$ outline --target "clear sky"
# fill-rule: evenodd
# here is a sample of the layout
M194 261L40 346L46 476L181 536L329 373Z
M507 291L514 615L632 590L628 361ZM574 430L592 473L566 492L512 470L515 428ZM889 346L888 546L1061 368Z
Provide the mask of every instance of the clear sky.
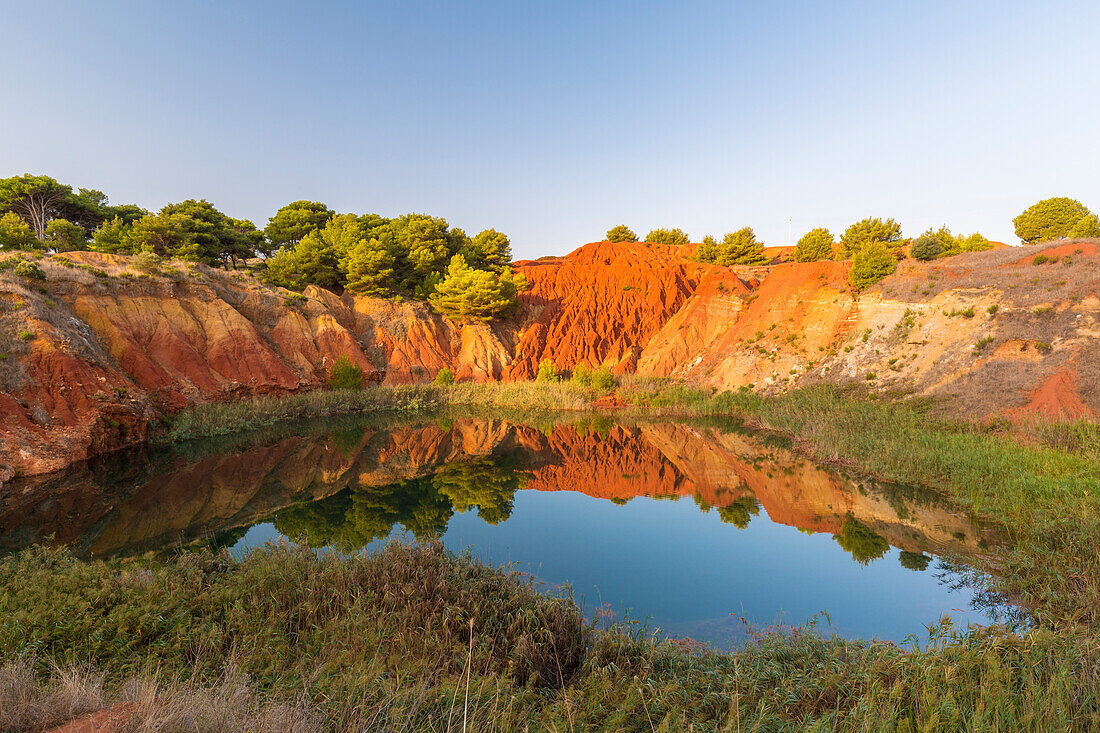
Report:
M837 231L867 215L894 216L909 236L941 224L1015 243L1010 219L1036 199L1066 194L1100 210L1100 3L991 1L529 2L68 2L4 0L0 26L0 176L33 171L108 193L113 203L133 202L154 210L168 202L203 196L230 214L262 225L279 205L301 198L324 201L336 210L391 215L415 210L441 216L472 234L491 226L510 234L517 258L564 253L623 222L642 234L655 226L682 227L696 240L751 224L767 244L786 244L790 218L795 238L814 225Z

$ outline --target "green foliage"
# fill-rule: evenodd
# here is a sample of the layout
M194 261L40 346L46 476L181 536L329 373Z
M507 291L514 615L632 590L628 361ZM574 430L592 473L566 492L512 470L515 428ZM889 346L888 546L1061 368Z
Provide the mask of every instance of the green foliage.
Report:
M608 242L637 242L637 235L625 225L618 225L607 231L606 238Z
M651 230L646 236L645 242L671 245L684 245L689 243L689 238L687 234L678 228L672 229L659 229Z
M938 241L942 248L942 256L952 256L967 252L974 252L987 250L992 248L992 243L980 233L975 233L968 235L954 235L948 227L944 226L937 230L930 229L923 234L921 238L928 237L933 238Z
M158 272L161 260L159 256L150 251L143 251L135 254L131 261L131 266L140 272L151 274Z
M718 515L722 522L733 525L739 529L743 529L747 527L753 517L759 514L760 504L757 498L752 494L739 497L729 504L718 508Z
M926 570L932 559L932 558L919 552L915 553L904 550L900 552L899 561L902 566L907 569L919 572Z
M17 276L33 280L46 280L45 273L37 263L29 260L21 260L14 267L13 273Z
M853 256L866 245L874 243L880 243L890 248L898 247L901 237L901 227L895 220L870 217L853 224L847 228L839 243L839 258L845 259Z
M1032 260L1033 265L1037 266L1045 264L1051 260L1046 254L1040 254L1035 256Z
M83 227L61 218L55 218L46 227L44 240L50 248L57 252L79 251L87 249L87 234Z
M333 217L334 212L321 202L313 202L301 200L293 202L282 207L271 217L263 232L266 243L261 249L266 254L270 254L284 247L292 248L307 235L323 227Z
M706 263L714 263L718 256L718 244L713 236L707 235L696 249L694 253L694 260Z
M368 239L360 239L348 252L341 262L347 278L346 287L354 292L364 295L381 297L390 294L395 285L393 277L396 260L397 244L393 235L388 232L383 232L378 236Z
M0 249L17 250L31 250L35 248L37 243L29 225L17 214L13 212L8 212L0 216Z
M763 243L757 241L755 234L751 227L745 227L735 232L727 233L718 247L716 260L717 264L728 266L733 265L757 265L766 264L768 260L764 253Z
M584 387L590 386L592 381L592 371L586 362L581 362L574 367L571 378L573 382Z
M452 370L448 367L444 366L437 373L434 379L434 383L446 386L449 385L454 384L455 380L455 376Z
M504 234L493 229L489 229L481 232L473 238L469 246L465 247L462 253L470 266L476 269L485 269L495 272L500 273L511 264L512 258L509 238Z
M335 361L331 367L327 383L329 388L335 390L360 390L364 385L364 375L362 369L346 355L341 355Z
M95 251L110 253L129 252L131 243L129 239L134 222L128 222L119 215L104 222L93 232L91 249ZM137 251L146 251L139 245Z
M258 247L263 247L263 238L250 221L234 219L221 212L204 199L200 200L190 199L182 202L165 206L158 215L174 233L177 238L174 249L157 254L199 261L211 265L217 264L234 265L240 260L253 256ZM135 252L146 247L130 247Z
M849 281L855 290L864 290L895 271L897 267L897 260L894 254L881 242L876 241L865 245L854 254L852 267L849 274Z
M828 229L820 227L811 230L801 237L795 246L794 259L799 262L805 262L832 259L834 244L834 237Z
M1031 244L1075 236L1074 232L1079 228L1086 231L1090 226L1090 222L1081 222L1092 214L1085 206L1078 201L1067 197L1055 197L1040 201L1028 208L1014 219L1015 233L1025 244Z
M511 272L507 267L499 276L491 271L471 268L461 254L456 254L452 259L445 278L435 286L435 292L429 300L435 310L454 320L488 321L513 314L518 306L518 292L527 286L523 276L513 279Z
M593 371L591 378L591 384L592 388L600 392L609 392L615 389L617 382L615 377L609 368L602 366Z
M557 382L559 379L556 367L553 361L547 358L540 361L536 377L536 382Z
M1089 213L1081 218L1074 226L1069 233L1069 237L1074 238L1100 238L1100 217L1093 213Z
M28 330L20 330L18 333L18 337L26 342L35 338L35 333Z
M871 561L883 557L889 549L889 545L886 540L849 514L845 520L840 533L833 537L841 547L850 553L857 562L866 565Z
M926 234L914 240L910 246L910 254L914 259L925 261L934 259L940 256L944 253L944 246L938 238Z

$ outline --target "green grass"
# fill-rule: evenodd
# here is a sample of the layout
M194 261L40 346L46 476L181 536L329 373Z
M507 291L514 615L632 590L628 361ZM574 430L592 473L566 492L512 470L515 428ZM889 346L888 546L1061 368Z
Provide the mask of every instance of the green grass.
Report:
M311 716L310 730L625 730L629 731L788 730L1073 730L1099 724L1092 646L1040 629L1021 637L996 629L961 632L933 627L922 648L820 637L812 628L757 631L737 653L714 653L687 641L656 641L640 624L620 623L600 632L589 627L570 598L539 593L527 577L486 567L430 544L419 548L396 544L373 556L317 555L301 547L265 547L239 561L206 552L187 552L162 562L145 559L80 562L61 550L32 549L0 561L0 662L0 706L12 719L22 712L4 680L22 667L21 688L55 685L59 670L76 669L100 681L104 703L133 695L134 680L153 680L162 697L180 696L180 687L222 690L230 673L241 681L235 695L208 694L203 714L222 721L215 729L256 729L257 710L296 709ZM234 699L247 701L248 715L228 709Z
M375 387L359 390L318 390L290 395L255 398L234 402L201 404L189 407L172 418L167 429L156 438L155 442L168 443L255 430L284 422L359 413L388 412L424 412L443 405L442 393L438 388L429 386L409 386L405 387L379 388Z
M470 702L457 703L478 729L777 730L1085 730L1100 727L1100 685L1100 427L1094 423L979 424L943 418L942 406L926 399L895 400L824 386L778 396L697 390L666 380L626 378L616 394L629 411L683 415L728 415L790 437L795 447L813 458L888 480L938 488L967 512L999 522L1006 537L973 561L995 576L989 591L1004 594L1030 611L1037 625L1027 632L934 630L924 649L822 638L808 628L761 635L736 654L718 654L681 642L657 642L627 623L605 631L545 622L539 594L500 590L489 596L479 583L523 581L438 553L427 559L411 549L390 549L381 559L317 557L293 550L263 550L241 563L191 553L164 565L138 560L87 564L41 549L2 562L0 617L19 621L0 633L0 654L99 664L114 681L162 668L189 685L192 665L210 685L230 657L248 673L254 693L266 704L306 698L333 728L370 722L375 728L461 729L449 705L471 687ZM194 408L176 418L168 437L223 434L304 417L376 410L428 410L451 404L536 410L587 410L600 394L572 381L312 392L287 398ZM471 618L485 618L485 637L475 634L475 651L458 629ZM880 550L853 530L849 541L870 557ZM391 583L387 562L415 567ZM456 587L432 579L453 572L466 579ZM548 599L566 617L569 600ZM444 639L436 648L424 639Z

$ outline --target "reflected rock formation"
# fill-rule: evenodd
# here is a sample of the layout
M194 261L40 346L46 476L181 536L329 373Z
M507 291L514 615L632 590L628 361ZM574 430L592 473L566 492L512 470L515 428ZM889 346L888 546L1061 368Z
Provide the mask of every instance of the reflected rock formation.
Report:
M740 431L732 421L616 422L603 416L535 427L486 417L455 416L394 424L359 419L291 426L299 434L251 436L188 444L155 454L125 454L58 474L23 479L0 489L0 552L10 552L35 542L67 543L81 556L128 554L200 541L231 542L252 524L271 520L283 535L352 550L387 535L398 525L420 537L443 533L452 514L472 511L489 524L507 521L517 490L573 491L620 503L636 498L692 498L702 511L713 511L732 527L746 527L762 508L771 520L810 532L830 533L859 562L874 560L891 545L903 550L903 565L916 571L927 567L927 553L969 556L980 550L991 531L976 524L931 492L854 479L801 457L773 435Z

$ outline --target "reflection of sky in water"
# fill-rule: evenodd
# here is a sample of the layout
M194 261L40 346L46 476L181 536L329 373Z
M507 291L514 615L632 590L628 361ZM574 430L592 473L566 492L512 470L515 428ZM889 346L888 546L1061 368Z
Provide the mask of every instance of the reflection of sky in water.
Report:
M449 550L460 552L468 547L477 558L495 565L514 563L551 587L568 582L589 610L606 602L617 615L625 612L673 635L683 635L724 645L743 637L742 615L757 627L773 624L798 625L822 611L828 611L831 627L822 619L819 629L825 633L900 641L910 634L925 638L925 626L948 614L960 625L988 621L984 613L970 610L971 590L953 591L936 578L936 562L920 573L901 567L895 547L867 565L860 565L827 534L810 535L770 521L762 510L743 531L721 521L714 510L704 514L690 498L674 500L635 499L623 506L577 493L522 491L516 493L511 518L495 526L484 523L473 511L453 516L443 539ZM279 536L271 523L252 527L234 549L249 547Z

